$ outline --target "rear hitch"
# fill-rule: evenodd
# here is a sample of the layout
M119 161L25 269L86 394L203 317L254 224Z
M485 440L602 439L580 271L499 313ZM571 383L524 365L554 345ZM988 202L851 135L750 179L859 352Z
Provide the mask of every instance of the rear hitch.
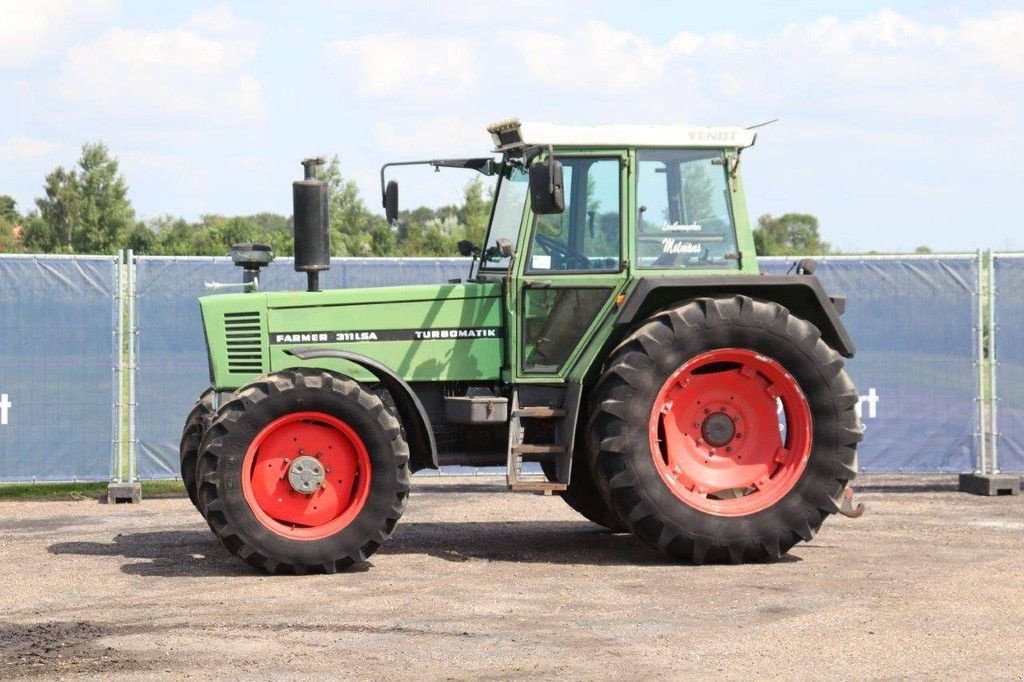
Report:
M863 503L853 504L854 489L848 486L843 493L839 513L849 518L857 518L862 516L865 511L865 507Z

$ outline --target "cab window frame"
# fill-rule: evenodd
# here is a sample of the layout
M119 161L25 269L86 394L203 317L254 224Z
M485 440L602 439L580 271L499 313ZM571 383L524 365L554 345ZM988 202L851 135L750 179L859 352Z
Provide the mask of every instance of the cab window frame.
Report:
M608 152L594 153L580 153L564 152L555 156L560 161L570 160L613 161L617 163L618 199L617 215L618 252L615 265L601 268L571 269L540 269L532 267L532 260L539 221L544 217L533 213L529 226L523 270L523 275L534 276L583 275L591 274L602 275L621 273L625 268L627 233L625 227L627 188L623 178L624 170L628 167L625 153ZM573 193L570 188L566 210L571 210ZM573 176L577 170L573 167ZM574 177L573 182L577 182ZM582 229L586 229L585 224Z
M636 200L636 222L632 240L636 258L635 267L640 270L701 271L724 270L742 270L740 258L728 259L724 262L692 263L671 264L643 263L641 243L643 220L640 208L643 204L641 168L642 164L658 161L676 163L681 167L689 161L696 161L722 159L721 171L724 182L720 189L731 193L724 203L725 211L724 215L729 220L725 237L731 237L732 253L739 254L740 249L736 218L731 199L732 185L728 169L729 149L699 148L649 147L636 149L636 161L637 169L634 185ZM676 157L670 161L665 157ZM666 206L670 199L666 195Z

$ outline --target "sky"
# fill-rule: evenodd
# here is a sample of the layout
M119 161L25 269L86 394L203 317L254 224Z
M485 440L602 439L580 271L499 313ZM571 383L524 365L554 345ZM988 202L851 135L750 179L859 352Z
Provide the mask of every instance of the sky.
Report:
M1024 249L1024 221L1015 198L1024 186L1024 2L872 1L741 3L550 0L491 3L480 0L149 3L108 0L0 0L0 194L11 194L24 212L42 192L43 176L58 165L74 165L83 142L103 141L120 161L138 216L291 212L290 182L300 176L302 157L337 154L344 174L358 182L368 205L379 211L379 166L386 161L488 154L487 123L508 117L567 124L672 123L746 126L777 118L779 122L761 129L756 146L742 155L750 214L805 212L819 216L824 239L846 250L910 250L924 244L936 250ZM470 178L461 171L400 173L403 206L451 204Z

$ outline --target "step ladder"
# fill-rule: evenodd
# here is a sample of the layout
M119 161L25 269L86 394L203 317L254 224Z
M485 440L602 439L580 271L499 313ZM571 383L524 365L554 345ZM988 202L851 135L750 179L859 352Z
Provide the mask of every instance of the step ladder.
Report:
M507 482L510 490L520 492L536 492L547 494L565 491L568 486L571 467L579 403L582 387L577 384L567 384L561 393L558 404L522 405L520 397L520 388L513 389L510 409L507 470ZM543 473L523 473L522 469L525 462L549 462L554 464L557 480L550 482ZM554 442L537 443L531 436L531 425L549 424L554 436ZM553 396L548 402L557 402Z

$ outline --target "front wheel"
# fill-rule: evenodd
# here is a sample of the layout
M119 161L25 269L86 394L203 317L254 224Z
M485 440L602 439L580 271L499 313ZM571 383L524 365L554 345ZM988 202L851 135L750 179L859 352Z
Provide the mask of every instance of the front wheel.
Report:
M202 513L198 498L196 474L199 447L203 434L215 415L213 404L215 392L212 388L202 393L186 419L179 446L180 464L180 475L189 498L195 507Z
M598 483L607 500L640 539L669 554L693 563L775 560L800 540L810 540L827 516L837 511L843 490L856 474L856 446L862 435L855 408L859 398L838 354L822 341L818 329L776 304L737 296L726 298L702 298L654 316L614 350L595 389L589 434Z
M351 379L323 371L296 369L268 375L239 390L220 410L201 442L198 469L200 502L211 528L227 549L251 565L273 573L333 572L366 560L389 537L404 510L409 488L408 449L397 420L387 411L379 398Z

